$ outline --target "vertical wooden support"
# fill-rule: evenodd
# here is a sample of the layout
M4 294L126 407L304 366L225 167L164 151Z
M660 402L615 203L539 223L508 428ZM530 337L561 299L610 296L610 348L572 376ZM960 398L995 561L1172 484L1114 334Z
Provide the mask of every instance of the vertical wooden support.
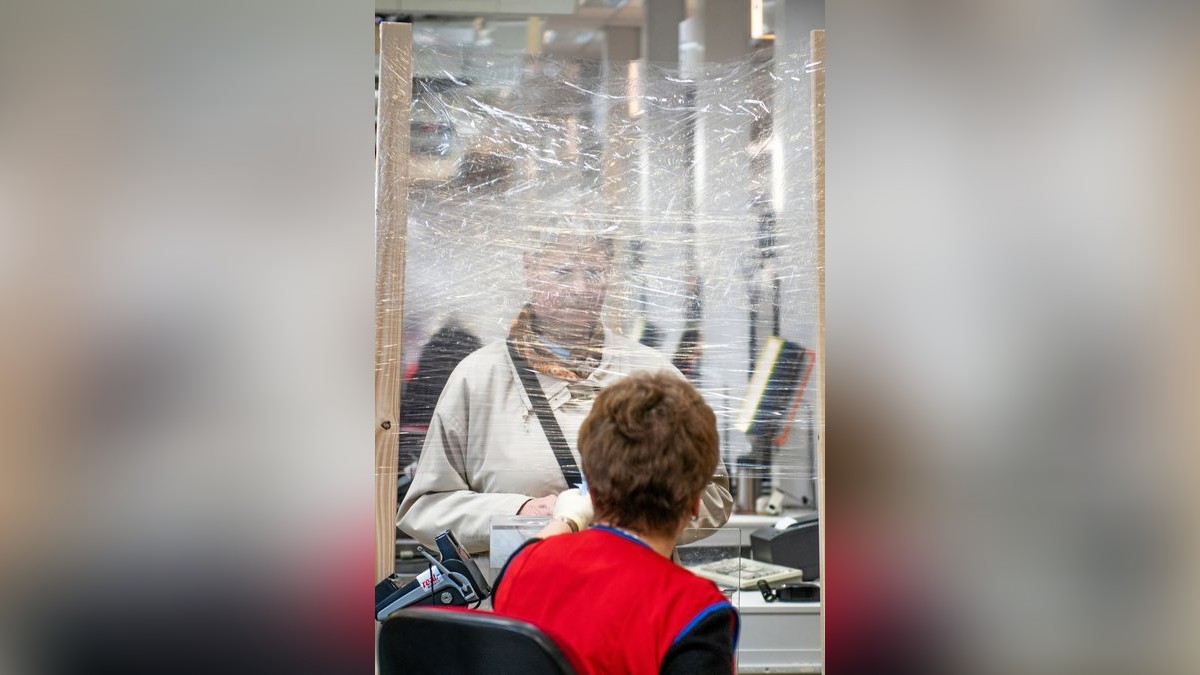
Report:
M400 401L403 370L401 347L407 213L409 142L411 110L412 41L410 24L384 23L380 26L381 55L380 86L377 126L376 189L376 348L375 371L375 436L376 582L393 573L397 503L398 444Z
M826 576L825 544L827 529L825 487L826 464L825 419L825 372L825 198L825 30L811 31L812 120L813 138L814 207L817 240L816 247L818 282L818 313L817 354L820 377L816 402L818 489L819 544L821 573ZM823 605L821 616L821 644L823 662L825 647L825 613ZM823 603L826 599L823 592Z
M543 50L543 36L545 21L541 16L529 16L526 22L526 54L535 55L541 54Z

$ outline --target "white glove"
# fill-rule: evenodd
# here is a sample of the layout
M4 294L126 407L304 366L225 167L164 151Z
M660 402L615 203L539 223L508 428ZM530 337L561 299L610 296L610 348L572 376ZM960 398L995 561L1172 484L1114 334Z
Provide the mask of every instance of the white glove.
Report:
M575 527L576 531L581 531L590 525L594 515L592 502L590 496L582 495L577 487L563 491L559 494L553 510L553 517L570 521Z

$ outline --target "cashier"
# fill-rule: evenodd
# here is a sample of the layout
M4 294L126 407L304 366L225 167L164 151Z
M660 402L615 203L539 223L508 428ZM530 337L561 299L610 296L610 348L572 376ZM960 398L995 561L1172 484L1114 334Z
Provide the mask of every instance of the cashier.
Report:
M519 515L552 515L559 495L570 488L562 457L569 449L571 464L580 464L576 443L579 429L599 390L636 371L665 371L682 379L682 375L657 351L610 332L600 320L614 265L616 242L607 235L560 219L542 233L522 255L522 270L530 297L511 325L507 339L483 347L465 358L452 373L435 408L412 486L398 509L399 528L429 546L440 531L450 528L472 554L488 550L492 517ZM719 464L700 498L699 508L689 524L691 528L717 528L726 522L733 506L727 476ZM565 441L556 457L550 438L554 436ZM529 391L529 377L535 377L538 391ZM542 419L552 412L552 424L542 425ZM533 400L545 402L536 411ZM525 383L517 364L523 364Z
M720 461L715 415L691 384L668 375L642 373L626 378L603 392L578 434L588 477L593 509L563 508L562 513L594 526L570 535L555 521L513 555L492 587L495 612L534 624L561 648L580 675L595 673L733 673L739 621L737 612L713 582L699 577L671 560L677 537L697 510L708 478ZM573 500L565 492L559 505Z

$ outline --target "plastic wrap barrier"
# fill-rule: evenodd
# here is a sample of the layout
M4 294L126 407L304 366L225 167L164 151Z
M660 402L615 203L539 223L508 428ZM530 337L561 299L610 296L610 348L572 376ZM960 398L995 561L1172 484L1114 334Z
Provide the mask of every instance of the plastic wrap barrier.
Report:
M439 513L448 527L484 530L488 510L515 512L521 502L510 495L537 497L561 489L562 476L550 453L521 453L529 434L542 434L535 414L512 404L507 338L535 334L542 343L525 356L562 381L545 392L571 444L592 397L610 379L637 369L674 369L695 384L716 414L724 472L739 512L816 507L814 452L819 432L819 253L813 193L810 63L756 53L739 62L676 69L638 63L585 62L416 46L412 56L412 94L406 157L389 156L394 149L381 142L379 164L406 162L407 177L380 185L379 204L396 203L389 191L404 191L407 203L402 284L381 284L380 315L403 310L397 362L377 364L402 374L398 461L401 487L424 472L457 472L473 485L458 502L450 482L424 486L444 501L413 528L428 528ZM496 405L467 419L467 401L489 396ZM449 444L488 458L455 465ZM481 511L477 523L448 516L461 509ZM403 303L387 294L391 288L404 293ZM420 462L423 448L440 457Z

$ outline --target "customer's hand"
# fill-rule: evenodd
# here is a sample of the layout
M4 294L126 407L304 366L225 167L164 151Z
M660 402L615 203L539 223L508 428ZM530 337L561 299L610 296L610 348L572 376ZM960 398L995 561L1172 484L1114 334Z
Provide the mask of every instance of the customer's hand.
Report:
M576 526L577 531L583 530L591 524L593 517L593 505L590 497L586 495L581 495L579 488L571 488L559 494L553 510L553 516L557 518L565 518L572 521Z
M529 516L549 516L553 514L558 495L552 494L547 496L528 500L518 511L518 515Z

